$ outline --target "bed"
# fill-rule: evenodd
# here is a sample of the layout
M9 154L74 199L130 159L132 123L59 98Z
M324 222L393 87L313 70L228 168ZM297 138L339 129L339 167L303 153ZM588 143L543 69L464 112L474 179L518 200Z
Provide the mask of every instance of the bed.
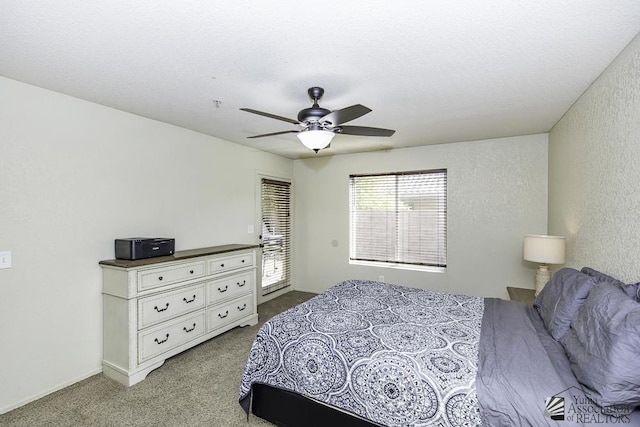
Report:
M640 425L640 359L634 355L640 353L640 305L637 298L638 286L626 284L586 267L582 271L562 269L555 274L532 306L500 299L441 293L374 281L350 280L338 284L307 301L270 319L259 330L250 351L240 386L239 401L243 409L280 426L346 425L353 426L560 426L590 424L609 425ZM612 316L617 316L615 328L610 325Z

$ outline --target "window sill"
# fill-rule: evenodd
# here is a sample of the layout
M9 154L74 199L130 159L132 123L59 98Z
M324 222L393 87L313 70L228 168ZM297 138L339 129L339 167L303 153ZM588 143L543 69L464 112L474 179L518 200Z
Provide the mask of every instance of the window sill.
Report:
M358 265L376 267L398 269L402 270L417 271L429 272L436 273L446 273L446 267L423 266L406 264L396 263L377 262L371 261L366 261L350 260L349 263L351 265Z

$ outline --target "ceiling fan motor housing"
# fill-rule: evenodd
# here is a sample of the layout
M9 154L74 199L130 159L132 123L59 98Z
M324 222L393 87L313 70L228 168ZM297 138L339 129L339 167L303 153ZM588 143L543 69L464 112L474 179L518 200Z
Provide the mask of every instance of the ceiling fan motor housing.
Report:
M320 87L312 87L308 89L308 94L309 98L313 101L312 107L303 109L299 112L297 117L299 122L304 123L311 123L318 122L320 118L330 113L331 111L320 107L318 102L322 97L324 93L324 89Z
M330 113L331 111L327 109L319 107L316 103L313 107L303 109L299 112L297 117L299 122L304 123L313 122L317 122L321 118Z
M312 107L303 109L299 112L297 117L299 122L304 123L309 123L318 122L320 118L330 113L332 111L320 107L318 102L322 97L324 93L324 89L320 87L312 87L308 89L308 94L309 98L313 101Z

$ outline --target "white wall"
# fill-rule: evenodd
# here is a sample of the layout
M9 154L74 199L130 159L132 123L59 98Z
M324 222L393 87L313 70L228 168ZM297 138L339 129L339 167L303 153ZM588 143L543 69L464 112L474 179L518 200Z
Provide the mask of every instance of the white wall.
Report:
M506 296L505 285L532 286L533 268L521 261L522 234L547 231L547 135L538 135L294 161L0 77L0 239L0 249L13 251L13 268L0 271L0 413L102 370L102 307L100 259L113 258L113 238L138 235L176 237L177 250L230 243L256 243L257 235L247 235L247 225L256 223L255 171L293 179L294 229L293 287L316 292L347 278L377 278L381 274L390 282L432 289L480 295ZM438 168L449 170L449 268L442 274L348 265L348 174Z
M260 170L283 176L293 176L293 166L290 160L179 128L0 77L0 251L12 250L13 268L0 271L0 413L101 370L102 346L102 309L100 260L113 258L113 238L140 236L175 237L177 250L232 243L256 243L258 235L247 234L247 226L255 223L255 170Z
M549 233L567 235L567 265L576 268L590 266L629 282L640 282L640 36L637 36L551 130L549 138Z
M547 134L537 135L429 146L378 152L299 160L294 161L295 226L294 230L295 260L294 277L297 289L318 292L345 279L378 279L382 274L387 282L423 288L476 295L506 297L506 286L512 285L533 288L534 266L522 262L522 242L525 233L545 233L547 229ZM348 174L371 173L446 168L448 172L448 263L447 273L429 273L349 264L349 225ZM337 248L331 244L335 239L338 243Z

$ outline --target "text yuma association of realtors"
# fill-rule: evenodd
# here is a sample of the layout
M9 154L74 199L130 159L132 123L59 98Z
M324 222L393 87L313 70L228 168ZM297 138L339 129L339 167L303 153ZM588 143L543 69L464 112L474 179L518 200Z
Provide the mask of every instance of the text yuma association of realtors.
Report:
M573 395L566 401L567 405L565 409L565 421L573 421L586 424L593 423L593 424L602 423L617 423L621 424L630 423L630 419L629 415L632 410L627 406L622 405L616 406L601 406L595 405L593 401L583 396L577 396Z

